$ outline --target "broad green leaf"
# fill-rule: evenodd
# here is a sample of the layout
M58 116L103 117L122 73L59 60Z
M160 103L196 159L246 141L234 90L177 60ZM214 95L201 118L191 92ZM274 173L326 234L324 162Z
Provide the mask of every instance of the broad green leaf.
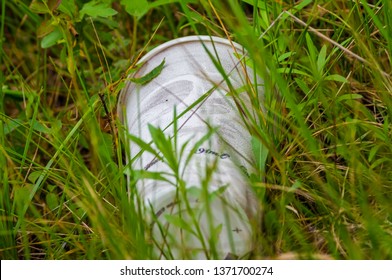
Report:
M43 171L41 170L37 171L34 171L29 174L28 179L30 182L34 184L37 180L42 174Z
M317 50L309 34L310 33L306 33L306 40L309 54L311 62L316 64Z
M56 132L58 132L60 129L61 131L61 129L63 125L61 121L62 120L56 119L58 120L54 120L51 124L51 133Z
M71 75L72 74L75 72L75 67L74 58L73 56L69 54L67 57L66 61L67 63L67 69Z
M218 241L223 228L223 223L221 224L219 224L215 227L214 228L211 234L211 241L212 239L215 243L216 242Z
M227 189L229 187L226 185L218 188L212 192L209 193L207 199L207 203L211 203L210 204L215 200L222 196Z
M16 203L18 212L18 214L23 216L24 214L24 208L29 206L30 202L30 199L31 185L26 184L24 187L16 187L14 190L14 199Z
M112 156L114 155L113 144L113 138L112 134L106 133L102 133L102 137L103 143L102 143L103 145L106 149L111 155Z
M300 1L297 1L298 5L294 6L291 10L290 8L290 12L294 14L296 12L301 10L313 2L313 0L304 0Z
M171 175L163 172L152 172L144 170L134 170L133 173L132 173L136 180L147 179L151 179L159 181L164 181L170 184L172 184L168 179L163 176L163 175L167 175L169 176ZM126 169L126 173L129 173L128 169L127 171Z
M140 154L145 151L146 151L156 156L158 160L163 160L163 159L159 154L152 146L150 143L147 143L141 139L133 135L129 134L127 136L128 139L138 145L142 150L140 153ZM137 155L136 157L132 159L132 161L139 157Z
M298 78L295 78L295 81L302 91L306 94L307 94L311 91L310 90L306 83L302 80Z
M167 214L163 217L173 226L175 226L182 229L192 233L195 234L193 228L189 222L184 220L184 219L177 215L171 215Z
M186 195L188 199L190 197L200 199L202 196L202 189L200 187L192 186L191 187L187 187L186 191Z
M285 53L279 56L278 61L281 62L292 56L296 54L296 52L289 52Z
M324 67L325 67L326 63L326 53L327 49L326 45L323 45L322 50L321 48L320 52L318 56L317 63L317 68L318 72L322 75Z
M310 77L312 76L307 73L303 71L296 69L291 69L287 67L285 68L281 68L277 69L277 73L286 73L297 74L303 76Z
M51 133L51 129L47 127L41 123L37 121L36 120L33 124L33 128L35 131L44 133L49 134Z
M177 169L178 163L176 159L175 152L173 149L173 146L171 142L170 138L166 137L166 136L162 130L153 126L149 124L148 127L152 138L154 143L162 154L166 161L173 170Z
M388 158L380 158L376 160L375 160L371 166L370 167L371 170L382 164L386 162L390 162L391 160Z
M135 83L137 84L141 84L141 85L145 84L149 82L160 74L163 68L165 63L165 58L160 64L151 71L144 76L139 78L131 78L130 80Z
M291 187L290 187L289 191L294 191L301 187L302 184L301 183L299 180L295 180L295 181Z
M57 185L48 184L47 187L47 188L49 192L53 192L57 187Z
M266 162L269 152L269 151L267 148L258 138L252 137L251 141L253 152L255 156L256 164L259 170L263 173L265 172Z
M147 0L136 0L138 1L132 0L121 0L121 4L124 6L127 13L133 16L140 17L144 15L148 10L149 8L149 4Z
M314 1L315 0L304 0L300 1L297 1L298 4L293 7L287 11L289 12L289 13L284 13L281 16L281 21L285 21L290 15L288 14L290 13L293 14L294 15L298 12L302 10ZM260 1L260 0L256 2L253 0L241 0L253 6L254 6L254 3L257 3L257 7L267 14L267 17L270 13L270 12L266 3L268 3L268 1Z
M377 153L380 148L380 146L378 145L374 146L373 146L370 151L368 157L368 161L371 162L372 162L375 157Z
M62 12L66 14L72 18L74 18L75 14L75 11L77 11L77 6L76 6L74 1L70 1L69 0L65 1L62 1L58 9Z
M63 0L48 0L48 3L47 4L50 10L53 11L55 11L60 5L62 1L63 3ZM67 2L72 2L68 0Z
M43 21L39 27L38 26L37 33L37 37L40 38L44 37L49 34L55 29L55 25L53 25L53 21L51 20L47 21Z
M63 34L59 28L55 28L54 30L43 38L41 42L41 47L44 48L48 48L55 45L60 40L63 38Z
M344 77L340 75L336 74L332 74L334 75L330 75L324 78L324 80L336 81L337 82L348 83L348 80Z
M346 94L339 96L337 99L338 102L345 100L361 99L363 96L359 94Z
M100 3L95 1L91 1L83 5L82 9L80 11L80 18L82 18L86 15L93 17L108 17L117 14L117 11L113 9L109 6L109 3Z
M31 11L38 14L42 14L49 13L50 11L46 4L39 0L33 0L30 5L29 7Z
M10 133L20 126L22 125L22 124L21 120L17 119L12 119L14 120L10 120L4 123L4 135L6 135Z
M46 203L48 206L50 210L54 210L55 208L59 206L59 200L57 195L53 193L48 193L46 196Z

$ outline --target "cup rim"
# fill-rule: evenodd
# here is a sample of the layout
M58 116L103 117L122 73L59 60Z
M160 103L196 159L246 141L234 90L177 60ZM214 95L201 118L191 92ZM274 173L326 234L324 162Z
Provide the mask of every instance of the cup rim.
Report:
M244 48L242 45L226 38L219 37L207 35L192 35L190 36L180 37L166 42L154 48L145 54L137 63L142 63L149 60L154 56L176 45L181 44L200 42L204 42L216 44L221 44L226 45L233 48L241 54L245 54ZM121 123L124 124L123 115L123 109L121 105L125 103L128 92L128 88L133 83L129 81L119 93L116 104L117 108L117 115ZM132 73L127 76L127 79L135 75L137 72Z

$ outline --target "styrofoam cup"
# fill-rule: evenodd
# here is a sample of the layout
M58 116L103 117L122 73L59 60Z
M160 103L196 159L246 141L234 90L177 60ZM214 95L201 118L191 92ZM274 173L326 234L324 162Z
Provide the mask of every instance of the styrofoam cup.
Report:
M254 94L263 95L262 81L258 78L254 81L253 69L245 65L243 48L237 44L221 38L206 36L191 36L173 40L163 44L146 54L140 61L142 65L133 75L121 93L118 106L118 113L129 134L136 136L157 151L159 157L143 149L134 140L130 145L130 154L127 159L132 162L132 170L143 170L150 173L137 182L136 187L146 220L150 226L155 258L178 259L241 258L253 249L253 233L252 222L257 216L259 210L257 200L248 183L248 174L252 171L253 157L251 145L251 136L244 122L244 110L252 111L249 95ZM171 142L163 146L154 142L149 125L160 129ZM164 65L161 72L155 77L151 73L163 61ZM136 79L148 76L151 80L142 84ZM164 149L175 151L172 156L165 154ZM177 117L174 125L174 111Z

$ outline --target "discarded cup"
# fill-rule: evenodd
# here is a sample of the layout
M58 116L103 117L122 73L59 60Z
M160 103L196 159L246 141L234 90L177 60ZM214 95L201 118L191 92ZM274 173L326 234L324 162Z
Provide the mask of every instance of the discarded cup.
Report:
M146 219L151 227L151 237L154 243L154 257L166 259L222 259L241 258L247 255L253 248L253 223L259 211L258 203L248 183L247 177L252 168L253 157L251 145L251 136L244 122L244 111L252 112L249 95L252 88L254 94L263 95L261 79L254 79L253 70L244 64L244 49L240 45L221 38L206 36L191 36L173 40L163 44L146 54L140 61L142 66L130 76L130 80L122 91L119 99L118 114L128 133L132 135L129 154L127 160L132 162L132 170L140 170L141 179L136 184L138 196ZM140 140L149 145L154 151L146 148Z

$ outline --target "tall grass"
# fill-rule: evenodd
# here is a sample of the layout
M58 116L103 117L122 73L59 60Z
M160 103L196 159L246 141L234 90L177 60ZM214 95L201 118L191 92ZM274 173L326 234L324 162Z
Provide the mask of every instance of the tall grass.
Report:
M0 255L2 259L148 259L152 257L150 240L143 219L128 193L123 156L124 147L117 130L121 126L115 116L116 99L125 82L125 77L133 71L140 56L159 44L185 35L206 34L230 38L244 46L248 53L248 65L256 70L265 81L264 112L260 111L256 117L250 114L248 126L253 136L256 174L251 174L251 184L263 208L261 227L256 230L257 238L253 258L391 259L392 255L392 153L391 130L392 91L391 72L392 38L392 5L389 0L283 1L232 0L222 1L139 1L137 5L114 1L61 1L8 1L2 0L0 26L0 185Z

